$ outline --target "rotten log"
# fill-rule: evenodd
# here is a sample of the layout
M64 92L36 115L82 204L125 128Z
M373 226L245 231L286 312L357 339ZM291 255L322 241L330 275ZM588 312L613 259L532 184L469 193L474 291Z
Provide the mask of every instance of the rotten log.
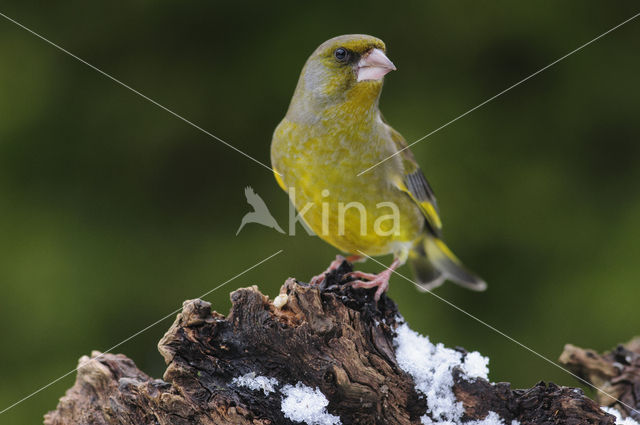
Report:
M373 301L373 290L351 288L343 275L352 269L346 262L334 273L330 274L321 288L287 279L275 304L255 287L239 289L231 293L232 308L227 316L211 311L210 304L200 299L185 301L181 312L158 345L167 367L162 379L153 379L140 370L125 355L93 353L80 359L75 385L61 398L56 410L45 415L45 425L80 424L239 424L268 425L297 423L283 412L283 387L301 384L326 396L328 418L339 418L341 424L418 424L429 419L428 407L424 395L417 392L413 378L399 366L394 339L403 321L394 302L384 294L377 304ZM541 382L532 388L515 390L507 383L491 383L484 379L467 379L457 367L453 374L453 393L464 409L461 422L483 419L493 411L508 425L513 419L523 424L615 424L614 417L604 412L580 390ZM268 379L262 388L252 388L241 384L237 377L258 376ZM459 348L462 358L469 354Z
M640 422L640 337L636 337L627 343L619 345L613 350L600 354L590 349L584 349L570 344L566 345L560 357L560 362L576 374L601 390L596 392L596 401L601 405L615 408L625 417L629 417Z

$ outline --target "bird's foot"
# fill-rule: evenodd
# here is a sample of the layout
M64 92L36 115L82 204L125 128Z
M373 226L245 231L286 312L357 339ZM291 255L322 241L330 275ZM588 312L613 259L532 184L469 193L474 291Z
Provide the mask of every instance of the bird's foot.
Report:
M360 288L365 288L367 289L377 287L374 297L374 301L378 301L383 293L388 289L390 277L392 272L391 270L386 270L376 275L362 272L353 272L348 275L358 279L350 282L353 288L357 289ZM361 279L368 279L366 280L359 280Z
M336 255L336 258L323 273L315 276L310 280L310 285L314 286L319 285L323 283L325 279L327 274L338 269L341 264L346 260L342 255Z
M374 296L374 299L377 303L384 292L386 292L389 286L389 281L392 274L396 268L400 265L400 261L396 259L387 269L377 274L368 273L359 271L350 272L345 276L356 278L356 280L350 282L350 283L354 289L363 288L367 289L376 287L377 289Z

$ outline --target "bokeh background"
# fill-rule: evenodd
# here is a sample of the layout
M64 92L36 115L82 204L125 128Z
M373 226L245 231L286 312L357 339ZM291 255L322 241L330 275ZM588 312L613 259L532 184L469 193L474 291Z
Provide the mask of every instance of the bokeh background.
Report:
M229 311L229 290L254 284L273 297L289 275L304 279L322 270L337 252L300 228L294 238L251 223L235 237L241 217L249 210L242 189L249 184L263 197L282 226L286 226L288 203L269 172L4 19L0 21L0 410L74 368L80 355L108 348L280 249L284 252L206 297L220 313ZM446 284L438 294L548 357L556 359L567 341L603 351L639 333L640 217L640 82L640 19L616 31L416 145L414 151L438 195L448 243L463 260L489 282L489 291L479 294ZM319 43L338 34L360 32L382 37L398 70L387 77L380 105L388 121L410 141L415 140L638 12L636 2L427 2L347 4L343 2L185 2L136 0L127 2L2 2L1 11L267 164L271 133L285 112L304 61ZM491 378L526 388L541 379L576 386L572 377L399 278L393 278L390 293L413 328L450 346L460 345L491 357ZM1 424L38 423L75 379L72 374L0 416ZM155 346L173 319L169 319L117 348L152 376L161 377L164 366ZM363 269L380 270L373 263Z

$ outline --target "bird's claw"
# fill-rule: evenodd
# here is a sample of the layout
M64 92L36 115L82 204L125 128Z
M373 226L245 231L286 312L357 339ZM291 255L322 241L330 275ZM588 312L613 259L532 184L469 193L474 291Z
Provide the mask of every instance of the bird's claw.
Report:
M334 260L324 272L311 278L310 285L314 286L321 285L325 281L327 274L338 269L345 259L342 255L336 255L336 259Z
M312 277L310 280L309 284L312 286L316 286L322 284L326 277L326 272L325 274L324 272L320 274Z
M355 289L362 288L367 289L377 287L374 298L377 303L382 295L388 288L391 275L400 262L396 259L390 267L378 274L368 273L360 271L355 271L347 273L342 277L350 277L356 279L348 283ZM337 270L344 261L352 262L361 260L362 256L351 256L346 258L338 254L335 260L329 266L326 271L313 277L310 281L310 285L315 286L322 285L325 281L327 275L331 272Z
M391 274L391 270L385 270L377 275L363 272L355 272L349 273L350 276L360 278L350 283L354 289L363 288L367 289L377 287L374 297L375 302L379 301L381 295L389 288L389 281ZM368 279L366 280L359 280L361 279Z
M354 271L346 274L345 277L350 277L358 279L365 279L369 281L376 279L378 275L372 273L368 273L360 271Z

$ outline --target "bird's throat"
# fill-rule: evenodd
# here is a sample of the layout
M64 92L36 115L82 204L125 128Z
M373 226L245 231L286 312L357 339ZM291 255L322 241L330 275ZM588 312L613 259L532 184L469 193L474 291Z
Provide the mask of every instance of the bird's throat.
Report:
M376 119L379 113L378 105L382 87L382 81L366 81L357 83L346 92L342 102L327 108L326 112L329 117L344 122L355 121L364 122Z

